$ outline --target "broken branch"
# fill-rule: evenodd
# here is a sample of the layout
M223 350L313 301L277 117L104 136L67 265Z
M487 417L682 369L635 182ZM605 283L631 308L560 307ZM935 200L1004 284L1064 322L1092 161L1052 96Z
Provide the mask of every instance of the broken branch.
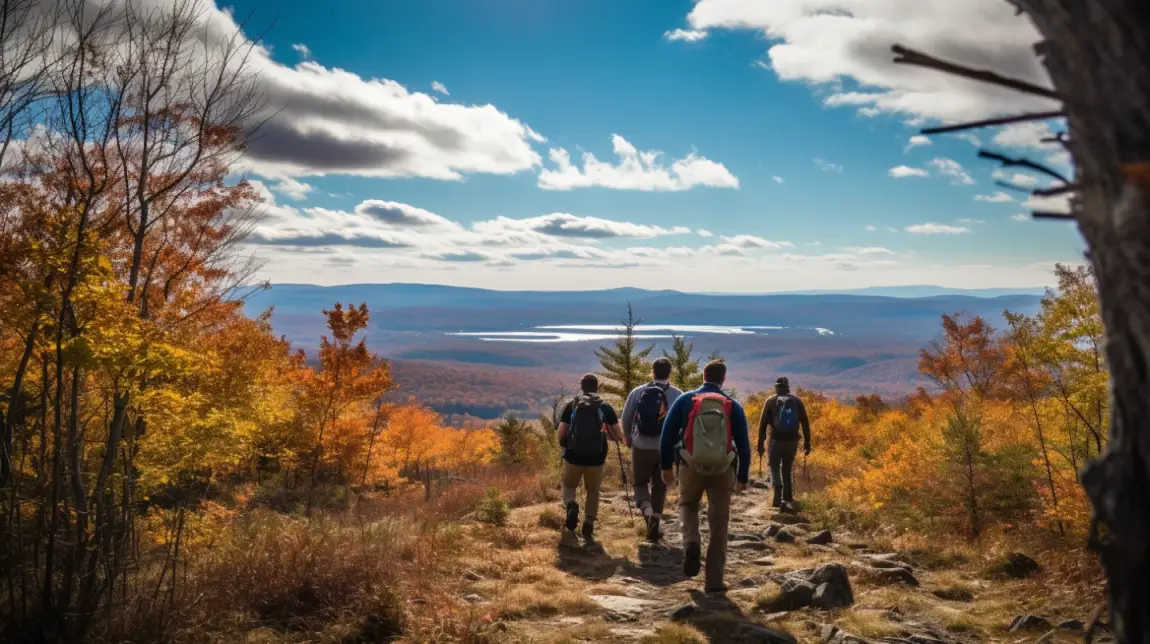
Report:
M1052 111L1029 113L957 124L926 128L920 131L923 135L939 134L986 127L1038 120L1065 117L1065 111Z
M1024 158L1013 158L1000 154L981 149L978 153L979 158L985 158L999 161L1005 167L1026 167L1050 176L1060 181L1064 184L1072 183L1063 175L1047 166L1029 160Z
M1020 80L1003 76L988 70L979 70L942 60L896 44L892 48L892 52L896 54L895 63L917 66L936 70L962 77L1015 90L1024 93L1060 101L1064 100L1055 91Z

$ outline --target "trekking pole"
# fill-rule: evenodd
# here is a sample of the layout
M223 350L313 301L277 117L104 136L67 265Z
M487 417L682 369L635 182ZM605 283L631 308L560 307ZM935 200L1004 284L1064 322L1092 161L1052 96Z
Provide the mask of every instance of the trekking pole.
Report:
M616 439L612 438L616 445L617 449L617 454L620 466L620 472L625 494L625 499L629 512L630 520L634 523L633 494L630 489L627 475L621 449L621 443Z

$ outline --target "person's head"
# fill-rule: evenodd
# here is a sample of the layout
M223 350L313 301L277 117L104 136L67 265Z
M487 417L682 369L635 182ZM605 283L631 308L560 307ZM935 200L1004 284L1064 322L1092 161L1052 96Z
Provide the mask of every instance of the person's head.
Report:
M722 360L715 360L707 363L704 367L703 372L704 382L721 386L725 381L727 373L727 367Z
M599 388L599 382L597 377L593 374L590 373L583 376L580 382L581 392L590 394L597 393Z
M652 367L653 378L660 381L667 380L670 378L672 370L672 363L667 357L660 357L653 362Z
M777 393L784 393L789 392L789 381L787 377L783 376L784 377L780 377L776 380L775 387Z

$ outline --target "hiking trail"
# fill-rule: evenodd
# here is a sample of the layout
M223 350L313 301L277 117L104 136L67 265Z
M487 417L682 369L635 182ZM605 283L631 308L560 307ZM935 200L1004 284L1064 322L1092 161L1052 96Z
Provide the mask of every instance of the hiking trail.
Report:
M1044 592L1037 563L1019 554L1003 579L985 577L980 566L912 553L893 552L839 530L822 530L801 513L782 513L770 507L770 494L763 483L754 480L746 492L732 499L725 594L703 594L703 574L689 580L682 571L676 491L670 492L663 524L664 542L652 545L643 540L642 520L630 520L623 493L604 488L593 544L562 528L558 502L514 509L505 528L479 531L471 538L483 539L460 572L459 601L494 621L490 642L691 642L784 644L792 642L914 644L968 644L976 642L1082 642L1083 624L1091 608L1076 598ZM700 520L705 549L708 538L704 500ZM1111 642L1109 633L1095 631L1095 643Z

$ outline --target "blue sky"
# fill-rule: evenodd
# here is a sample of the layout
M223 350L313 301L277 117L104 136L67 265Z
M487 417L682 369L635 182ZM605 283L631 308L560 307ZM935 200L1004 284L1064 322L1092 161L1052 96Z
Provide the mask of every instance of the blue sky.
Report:
M1049 179L1004 173L976 156L976 144L1050 163L1069 173L1065 154L1037 140L1060 124L1030 124L954 137L913 138L924 124L959 121L1049 105L984 86L892 65L888 47L895 42L1045 82L1029 48L1034 30L1001 0L973 0L959 12L950 0L777 0L631 0L427 0L423 2L239 2L232 5L248 36L267 30L253 67L276 115L245 161L245 171L263 193L267 216L248 247L267 262L261 275L275 281L325 283L416 281L502 288L593 288L627 286L752 292L925 283L961 287L1049 285L1053 262L1080 262L1082 245L1072 225L1024 218L1032 207L1065 208L1057 199L1041 203L994 185L995 177L1044 188Z

